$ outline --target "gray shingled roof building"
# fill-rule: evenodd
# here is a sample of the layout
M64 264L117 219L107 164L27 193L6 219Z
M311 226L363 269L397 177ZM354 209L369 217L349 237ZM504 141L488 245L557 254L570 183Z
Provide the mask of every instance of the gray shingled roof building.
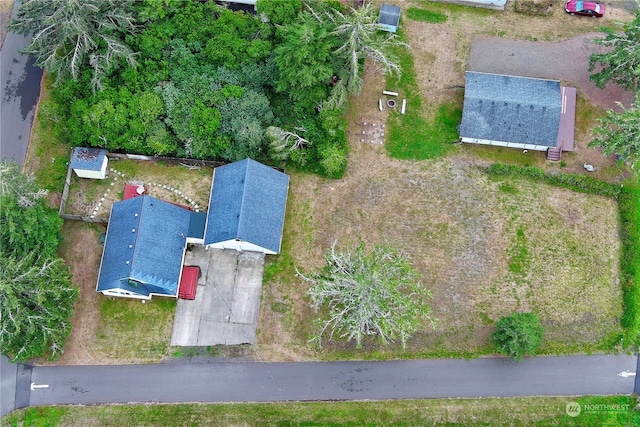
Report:
M462 120L459 129L462 142L503 146L542 151L558 146L561 116L566 113L565 88L560 87L560 81L473 72L467 72ZM573 129L573 124L569 119L574 120L575 108L575 93L574 95L573 110L566 124ZM573 130L570 143L563 148L573 147Z

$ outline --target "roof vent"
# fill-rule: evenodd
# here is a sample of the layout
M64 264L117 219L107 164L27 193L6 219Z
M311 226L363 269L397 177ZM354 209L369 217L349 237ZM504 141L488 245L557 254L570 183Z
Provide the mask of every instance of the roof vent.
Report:
M135 233L136 229L134 227L132 230L132 233Z
M135 213L134 216L137 217L138 217L138 213Z
M130 244L129 247L130 248L132 248L134 246Z
M129 259L128 261L127 259L126 264L129 265L130 263Z

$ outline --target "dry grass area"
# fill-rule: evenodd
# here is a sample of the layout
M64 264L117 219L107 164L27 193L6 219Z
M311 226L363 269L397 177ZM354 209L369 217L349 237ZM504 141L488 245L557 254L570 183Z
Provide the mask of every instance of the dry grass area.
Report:
M208 203L212 177L213 168L204 167L199 170L192 170L180 165L159 164L151 161L117 160L110 160L109 168L121 173L122 175L112 172L108 172L108 178L104 180L93 180L79 178L73 173L65 214L89 215L98 207L96 216L108 218L113 203L121 200L125 183L144 184L148 194L159 199L184 205L190 205L186 197L194 201L200 210L205 210ZM180 191L183 195L178 194L175 190Z
M296 360L317 356L307 344L314 315L305 296L305 285L291 275L291 265L306 271L323 265L323 254L336 239L341 246L362 241L369 245L388 244L402 249L423 276L422 281L433 293L432 309L438 321L435 332L427 326L409 342L409 353L485 352L494 321L515 310L538 312L547 330L545 351L557 349L592 350L618 330L622 306L617 274L619 246L616 202L522 180L492 181L479 168L493 161L489 152L496 147L458 147L450 157L435 161L401 161L388 158L382 147L361 142L359 122L365 117L383 122L385 116L377 111L377 102L385 81L367 73L364 94L353 100L349 118L350 157L348 171L344 179L332 181L309 175L293 174L283 244L288 255L276 259L286 273L265 284L258 337L259 356L267 359ZM444 24L428 24L404 19L401 23L411 45L426 116L430 116L441 103L454 102L463 82L468 50L474 36L489 35L530 40L554 41L594 30L605 21L583 20L566 15L558 5L550 17L525 16L509 11L501 13L431 4L427 7L442 12L450 18ZM595 150L587 149L588 131L579 130L577 144L580 153L569 157L561 169L558 164L546 165L542 153L532 153L522 162L568 172L584 172L582 164L585 159L597 159L600 164L615 165ZM610 18L631 20L631 13L612 7ZM337 343L326 347L343 355L342 350L354 351L354 346ZM381 349L372 341L358 357L366 357L366 352ZM419 2L395 2L406 8ZM602 178L617 179L602 172Z
M0 48L1 50L7 31L7 27L9 23L13 7L14 1L12 0L0 0Z

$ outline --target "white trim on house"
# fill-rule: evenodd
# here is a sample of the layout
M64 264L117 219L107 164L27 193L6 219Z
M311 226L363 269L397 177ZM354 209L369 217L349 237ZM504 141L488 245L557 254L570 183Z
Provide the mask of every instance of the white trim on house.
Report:
M259 252L271 255L277 255L277 253L273 251L254 244L236 239L226 240L228 241L219 242L207 245L207 248L226 249L233 249L239 251L244 251Z
M524 149L538 151L547 151L548 149L553 147L541 145L530 144L510 142L493 140L481 139L475 138L461 137L461 141L464 143L468 143L486 145L502 146L504 147Z

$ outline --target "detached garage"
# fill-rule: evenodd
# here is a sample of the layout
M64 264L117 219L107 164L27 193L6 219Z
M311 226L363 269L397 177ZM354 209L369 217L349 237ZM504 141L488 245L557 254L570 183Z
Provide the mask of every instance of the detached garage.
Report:
M250 159L247 159L216 168L214 172L205 232L204 244L208 247L220 249L234 249L240 251L252 251L275 255L280 252L289 182L289 176L272 168Z

